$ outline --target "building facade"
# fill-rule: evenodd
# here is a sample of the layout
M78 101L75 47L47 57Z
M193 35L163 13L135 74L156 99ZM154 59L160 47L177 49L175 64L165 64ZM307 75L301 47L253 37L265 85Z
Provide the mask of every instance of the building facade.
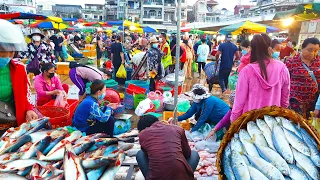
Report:
M221 13L221 11L217 9L218 2L217 2L213 0L198 0L194 5L195 21L198 22L215 22Z
M81 5L77 5L59 4L55 4L57 5L53 6L53 12L55 16L69 18L82 18L82 7Z
M40 14L48 16L53 16L54 14L53 10L53 6L55 6L55 2L51 1L37 1L37 13Z
M0 13L21 12L28 13L36 13L36 0L1 0L0 3Z
M104 13L104 5L102 4L85 4L84 10L83 8L82 11L82 16L85 21L90 22L103 21L105 20Z

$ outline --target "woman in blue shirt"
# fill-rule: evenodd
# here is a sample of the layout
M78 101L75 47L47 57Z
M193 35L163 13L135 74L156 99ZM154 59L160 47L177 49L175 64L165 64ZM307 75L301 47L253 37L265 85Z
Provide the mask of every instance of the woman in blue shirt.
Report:
M86 133L87 135L97 133L105 133L111 136L112 138L113 134L115 120L112 115L113 112L112 107L108 106L101 108L99 106L99 101L103 100L106 95L106 86L104 82L100 80L94 80L91 85L87 90L86 94L83 99L79 104L74 114L73 121L73 125L79 130Z
M208 92L208 88L205 87L201 84L195 84L190 92L186 93L186 95L190 96L193 100L193 102L189 110L184 114L178 117L179 122L187 119L195 115L195 118L197 122L195 126L192 128L191 132L196 131L203 125L206 123L208 123L212 125L216 125L227 113L230 109L229 105L219 98L212 95Z

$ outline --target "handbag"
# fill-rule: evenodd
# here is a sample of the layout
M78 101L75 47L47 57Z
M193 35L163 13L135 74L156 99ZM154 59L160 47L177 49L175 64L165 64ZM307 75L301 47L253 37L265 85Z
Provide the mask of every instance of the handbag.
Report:
M309 74L316 84L318 90L317 91L315 95L315 97L314 101L312 105L312 108L314 111L315 107L315 106L319 96L319 86L316 78L313 71L310 70L308 66L304 63L302 63L302 64L306 70L307 70Z
M2 101L0 101L0 130L3 129L9 128L15 125L16 124L16 120L15 109L10 105L9 104ZM4 126L8 126L9 127L4 127Z
M29 62L26 68L28 72L35 72L39 71L40 67L40 63L38 57L39 52L40 54L42 47L40 43L40 47L39 47L35 58Z

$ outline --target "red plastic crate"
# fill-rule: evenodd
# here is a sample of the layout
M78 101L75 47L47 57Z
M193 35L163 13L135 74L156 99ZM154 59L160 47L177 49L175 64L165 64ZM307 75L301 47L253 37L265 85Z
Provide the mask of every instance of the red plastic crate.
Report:
M78 104L78 100L76 99L67 99L67 103L68 103L65 108L69 109L70 113L68 120L72 123L72 118L76 108ZM51 101L47 103L44 105L42 106L54 106L54 104L55 100L51 100Z
M49 117L49 122L51 123L52 127L52 128L56 128L71 125L72 123L73 122L69 120L70 112L70 110L66 108L53 106L38 106L37 108L42 115L46 117Z
M147 89L146 91L146 89L140 87L133 84L129 84L126 90L127 93L131 95L136 94L146 94Z

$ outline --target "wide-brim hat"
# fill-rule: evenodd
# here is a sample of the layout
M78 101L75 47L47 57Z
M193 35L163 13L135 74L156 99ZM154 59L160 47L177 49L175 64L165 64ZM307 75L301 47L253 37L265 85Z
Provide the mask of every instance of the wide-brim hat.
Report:
M154 36L150 38L150 43L158 43L159 42L157 38Z
M201 84L196 84L192 87L191 91L185 93L185 94L193 99L197 100L201 100L209 98L211 95L208 90L208 88ZM201 89L205 92L204 93L200 95L193 93L195 92L193 91L197 89Z
M27 36L30 38L32 38L33 35L40 35L41 36L41 40L42 39L45 37L42 32L38 29L34 29L30 35Z

